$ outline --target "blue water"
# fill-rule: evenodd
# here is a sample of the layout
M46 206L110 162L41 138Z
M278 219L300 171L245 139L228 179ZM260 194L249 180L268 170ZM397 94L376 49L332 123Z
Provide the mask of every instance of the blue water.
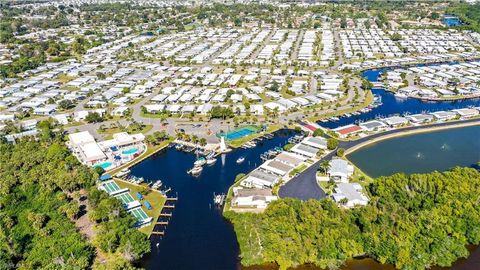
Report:
M454 17L447 17L449 18L444 18L443 21L444 24L449 27L462 25L463 24L462 20L458 19L460 18Z
M372 89L373 94L381 96L383 104L380 106L373 109L369 112L358 115L353 115L350 117L342 117L339 121L319 122L317 123L324 127L331 128L368 121L380 117L387 117L396 114L403 114L408 113L413 114L425 112L431 112L445 110L449 110L474 106L480 106L480 99L472 99L452 101L424 101L412 98L400 99L394 96L395 95L383 89ZM369 81L374 82L378 81L378 77L388 68L383 69L368 70L362 73L362 76L368 79Z
M138 151L138 149L137 148L133 148L122 152L122 154L126 155L133 154L137 153Z
M470 167L475 166L480 160L480 126L467 127L452 129L427 133L423 133L400 137L378 142L367 146L349 155L348 158L365 173L373 177L386 176L399 172L403 172L408 174L415 173L426 173L434 171L444 171L456 166Z
M98 164L93 167L100 167L105 170L106 169L108 169L112 164L112 162L107 162L99 164Z
M155 155L132 168L132 174L139 177L143 177L148 181L162 179L164 189L171 187L170 197L178 194L178 201L169 224L162 239L156 236L152 237L152 253L144 259L141 266L147 269L197 270L234 269L239 268L240 262L238 257L239 249L233 228L229 222L224 219L221 211L213 206L213 193L226 193L233 182L237 174L249 172L261 164L260 155L266 151L287 143L288 138L294 135L295 131L279 131L273 139L264 141L256 147L251 149L239 149L218 158L217 162L211 166L205 166L199 178L186 174L196 159L195 155L178 151L173 148L169 148L162 152ZM240 164L235 161L240 157L245 157L245 161ZM159 249L155 246L158 241Z

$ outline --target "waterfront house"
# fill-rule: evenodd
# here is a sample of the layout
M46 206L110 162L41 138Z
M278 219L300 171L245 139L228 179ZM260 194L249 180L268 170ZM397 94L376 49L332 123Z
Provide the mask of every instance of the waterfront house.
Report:
M303 156L289 152L284 151L277 156L273 159L279 162L283 163L292 167L296 167L306 160L307 159Z
M319 150L318 149L307 145L301 144L296 144L289 150L292 152L299 155L303 156L307 158L314 158Z
M351 124L333 129L334 133L335 132L342 138L348 137L348 136L352 135L357 134L363 131L362 127L361 127L357 125Z
M392 127L396 127L408 124L408 119L404 118L405 117L395 116L391 116L393 117L389 117L382 120L385 123L389 126Z
M342 159L336 158L338 159L333 159L330 161L330 165L328 171L327 169L327 174L332 181L339 182L347 183L348 182L348 178L352 176L354 171L353 165L349 165L347 161Z
M234 196L231 202L231 206L234 208L242 208L243 211L249 208L260 209L265 209L269 203L279 198L273 195L271 189L259 189L255 188L251 189L246 189L235 187L233 190L233 194ZM243 208L248 208L244 210Z
M325 138L321 137L307 137L303 139L301 143L305 145L313 147L319 149L326 149L327 147L327 141Z
M474 117L479 115L480 113L477 109L473 108L464 108L460 109L455 109L451 111L454 112L458 114L461 118L469 118Z
M432 122L434 119L433 115L427 114L413 114L415 115L410 115L405 117L412 123L416 124L420 124L425 123Z
M258 168L253 171L242 181L241 185L246 187L265 188L270 188L274 186L280 179L280 176L277 175L272 173L268 172L261 168Z
M369 200L367 196L362 193L362 188L360 184L356 183L338 183L332 196L333 200L337 203L347 208L351 208L355 206L360 205L364 206L367 205Z
M259 167L263 169L265 169L264 170L280 176L284 176L290 172L294 167L275 160L268 160Z
M436 119L440 121L450 120L455 118L459 115L456 112L452 111L439 111L435 112L429 113L435 117L435 119Z
M372 132L373 131L378 131L386 128L387 126L386 124L380 121L376 120L373 120L362 123L360 123L359 126L364 130Z

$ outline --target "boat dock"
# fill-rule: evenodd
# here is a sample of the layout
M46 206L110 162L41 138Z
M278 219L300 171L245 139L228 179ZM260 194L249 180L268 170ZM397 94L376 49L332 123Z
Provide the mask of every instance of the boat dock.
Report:
M175 208L175 204L178 200L178 196L174 196L176 197L167 197L164 205L161 211L157 220L154 224L154 227L152 232L150 236L165 236L166 230L171 218L173 215L173 211Z

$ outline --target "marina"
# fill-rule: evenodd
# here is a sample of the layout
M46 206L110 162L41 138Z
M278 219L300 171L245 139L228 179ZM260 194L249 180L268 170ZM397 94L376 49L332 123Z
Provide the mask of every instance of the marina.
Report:
M252 149L237 149L227 154L219 155L216 163L210 166L204 166L203 172L196 178L186 173L191 167L196 158L195 154L178 151L173 147L155 155L131 168L132 174L147 179L162 179L163 184L169 186L182 198L176 202L174 212L161 212L160 217L170 218L167 229L155 228L159 231L165 231L160 241L152 239L152 252L142 260L141 266L150 269L154 269L160 264L167 269L237 269L239 263L237 242L232 226L223 218L222 214L215 205L213 194L218 195L225 194L234 180L236 175L240 173L248 173L262 163L260 155L268 150L287 143L289 138L295 135L295 131L287 130L279 130L273 138L265 140ZM240 164L236 163L237 158L248 155L248 160ZM181 260L178 258L186 258L188 255L189 260Z
M358 113L354 113L350 116L334 117L319 122L318 124L324 127L333 129L342 126L353 124L360 124L360 123L381 118L386 118L390 116L399 115L418 114L439 111L449 110L480 106L480 98L465 99L449 101L428 101L412 98L400 98L393 93L385 90L384 88L373 88L372 93L380 98L381 104L376 107L369 109L363 109ZM373 83L378 82L379 78L383 73L387 72L391 68L382 68L363 71L362 76ZM431 64L428 66L434 66L439 64ZM421 67L426 65L417 65Z

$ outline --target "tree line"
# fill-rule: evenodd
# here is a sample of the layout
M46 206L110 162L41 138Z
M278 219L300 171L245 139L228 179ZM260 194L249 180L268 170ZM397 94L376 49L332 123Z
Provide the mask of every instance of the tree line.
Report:
M460 257L467 257L469 253L465 245L470 244L479 244L480 240L480 172L472 168L455 168L451 171L409 175L399 174L378 178L366 188L370 197L370 202L367 206L350 209L339 208L331 199L301 201L294 199L284 199L272 202L263 214L225 212L225 216L233 223L241 251L242 263L247 266L275 262L283 269L302 264L313 264L323 269L336 269L354 256L368 256L382 263L392 264L399 269L426 269L434 265L449 266Z
M119 200L108 196L105 192L98 190L95 183L99 176L92 169L80 164L67 148L61 135L44 131L38 139L28 138L20 139L15 145L0 141L0 229L0 269L132 269L132 264L144 254L150 251L150 244L146 236L133 227L135 220L122 206ZM94 239L87 239L74 223L83 215L87 215L94 231ZM88 211L79 204L82 199L87 201ZM106 261L100 263L96 258L100 253Z

